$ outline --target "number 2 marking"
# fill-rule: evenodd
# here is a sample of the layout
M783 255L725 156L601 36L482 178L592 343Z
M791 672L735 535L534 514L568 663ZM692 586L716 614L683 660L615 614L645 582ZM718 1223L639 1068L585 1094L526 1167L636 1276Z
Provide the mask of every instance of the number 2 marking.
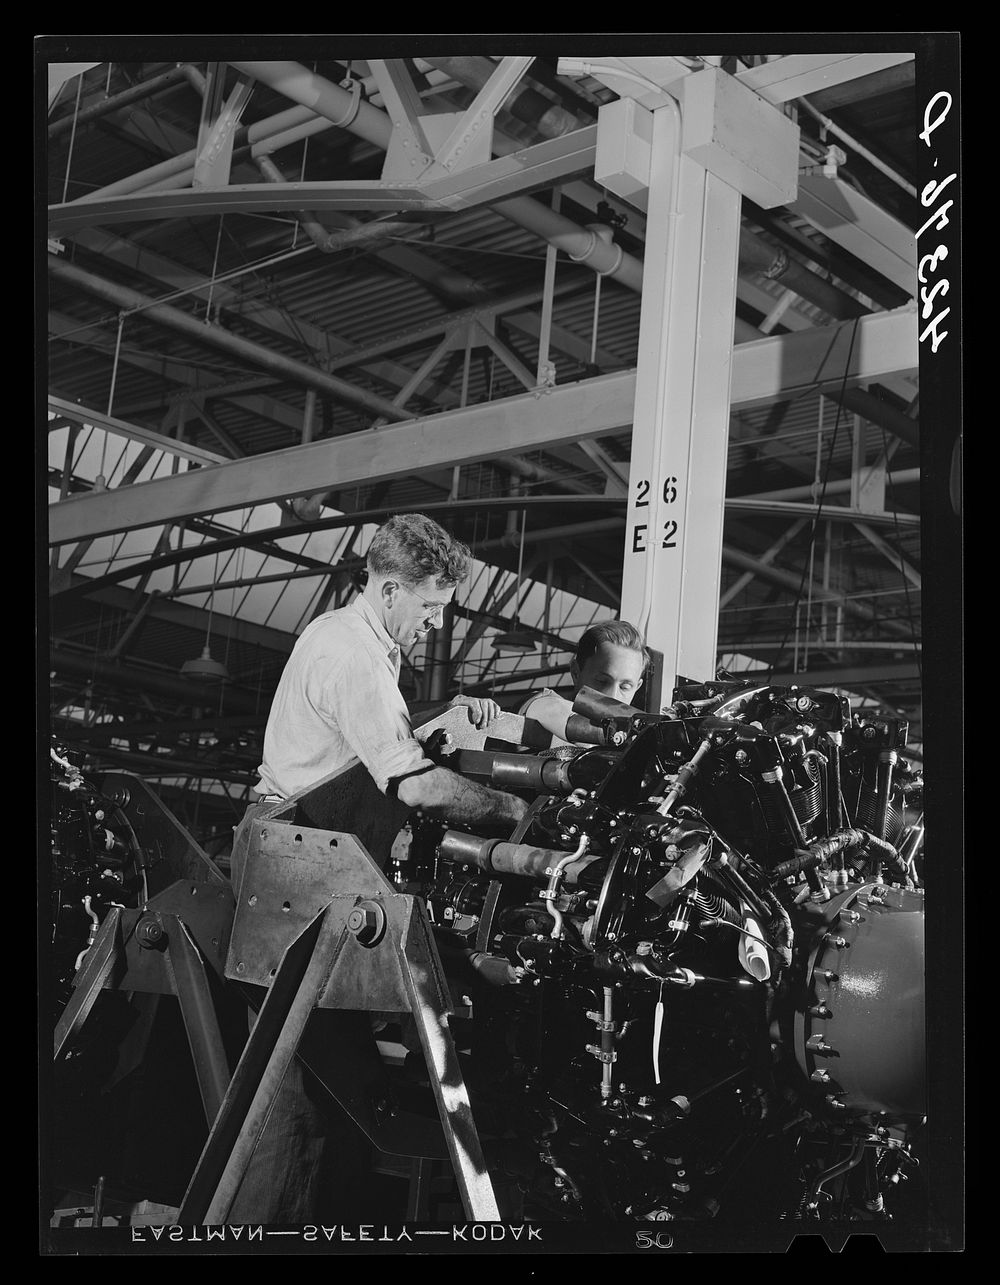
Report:
M661 547L666 548L672 548L676 547L676 541L672 538L677 534L678 525L676 521L671 520L664 523L664 536Z

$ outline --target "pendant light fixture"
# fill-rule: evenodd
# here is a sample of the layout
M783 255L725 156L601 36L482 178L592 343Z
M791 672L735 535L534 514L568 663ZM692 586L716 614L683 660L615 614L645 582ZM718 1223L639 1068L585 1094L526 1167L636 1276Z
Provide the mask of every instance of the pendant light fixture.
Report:
M210 647L215 586L218 576L218 554L216 554L212 589L209 595L209 604L208 619L205 642L200 656L184 662L180 671L182 676L207 685L213 685L229 681L231 676L226 666L212 657Z

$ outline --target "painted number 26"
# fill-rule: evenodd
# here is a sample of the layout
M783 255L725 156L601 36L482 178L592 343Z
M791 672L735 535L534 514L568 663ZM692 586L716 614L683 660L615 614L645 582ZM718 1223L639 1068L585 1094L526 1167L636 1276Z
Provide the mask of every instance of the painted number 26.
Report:
M640 479L637 483L637 496L634 507L648 507L648 497L651 485L649 479ZM663 499L665 503L674 503L677 498L677 477L667 477L663 484Z
M648 507L651 484L650 479L638 479L637 484L637 495L635 503L636 508ZM675 536L678 530L678 522L669 519L663 526L662 548L676 548ZM662 491L663 503L673 504L678 498L677 477L671 476L663 482ZM633 552L644 552L644 547L642 533L646 530L646 526L637 526L633 533Z

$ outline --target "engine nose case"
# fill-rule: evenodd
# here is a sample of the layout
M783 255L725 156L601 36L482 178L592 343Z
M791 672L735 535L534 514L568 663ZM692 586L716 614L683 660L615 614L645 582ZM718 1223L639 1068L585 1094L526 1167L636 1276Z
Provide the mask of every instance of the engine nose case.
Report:
M831 922L821 932L807 964L809 1003L796 1016L795 1054L800 1067L822 1093L833 1096L844 1108L863 1113L883 1113L899 1120L923 1116L926 1112L924 1005L924 891L869 884L850 891Z

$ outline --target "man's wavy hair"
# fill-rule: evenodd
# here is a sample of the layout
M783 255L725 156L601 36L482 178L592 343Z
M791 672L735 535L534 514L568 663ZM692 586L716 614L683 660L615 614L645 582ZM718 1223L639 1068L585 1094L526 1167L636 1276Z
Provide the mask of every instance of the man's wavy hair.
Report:
M626 621L614 619L593 625L584 632L578 643L575 655L577 663L581 666L596 653L603 642L608 642L614 645L635 651L643 657L643 674L648 669L651 659L641 634L633 625Z
M383 578L395 575L411 588L432 576L438 589L456 586L468 577L471 565L471 551L466 545L453 537L432 519L420 514L400 514L389 518L376 532L367 554L367 566L370 573Z

